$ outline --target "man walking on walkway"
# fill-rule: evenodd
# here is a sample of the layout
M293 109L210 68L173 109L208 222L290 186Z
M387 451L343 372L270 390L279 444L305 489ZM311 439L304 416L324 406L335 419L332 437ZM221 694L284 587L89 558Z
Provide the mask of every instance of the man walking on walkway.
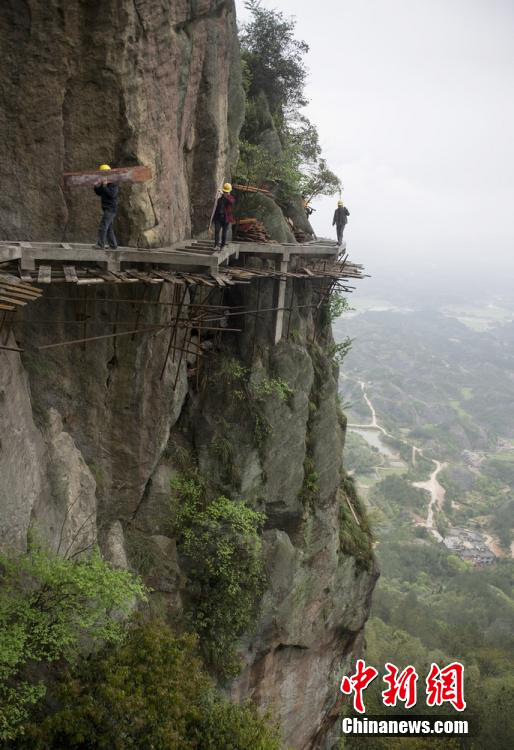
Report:
M229 225L234 223L232 208L235 202L235 198L231 195L232 187L231 183L225 183L221 195L217 200L213 218L215 227L215 249L222 249L226 244L227 236L227 232Z
M113 183L109 183L106 178L94 186L94 190L97 195L101 197L102 217L99 228L98 241L96 247L105 249L107 241L112 249L117 249L117 242L113 227L113 222L116 215L119 186ZM99 168L100 171L110 171L110 166L106 164L102 164Z
M348 220L349 212L347 208L343 205L343 201L341 199L338 203L338 207L334 214L333 223L336 227L337 235L337 240L340 247L342 245L344 229Z

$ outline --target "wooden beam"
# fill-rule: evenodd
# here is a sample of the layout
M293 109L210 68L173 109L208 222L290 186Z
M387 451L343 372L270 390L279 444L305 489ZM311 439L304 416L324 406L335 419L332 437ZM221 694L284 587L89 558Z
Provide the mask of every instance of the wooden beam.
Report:
M51 283L51 266L40 265L38 271L38 283L43 284L47 284Z
M152 171L148 166L140 166L125 167L102 171L98 170L92 171L65 173L63 176L63 183L65 188L82 187L92 187L96 184L105 179L109 182L117 184L126 183L140 183L148 181L152 179Z
M67 283L78 283L78 278L76 272L75 266L71 266L63 265L63 269L65 277Z
M21 300L21 299L10 296L5 295L0 291L0 301L4 303L12 304L13 305L24 306L27 304L27 300Z
M14 285L7 285L0 283L0 293L12 294L13 295L29 301L36 300L41 297L41 292L36 293L30 292L24 289L15 287Z
M284 317L284 311L287 281L287 277L284 276L278 280L278 289L277 306L274 343L278 344L282 338ZM287 272L289 262L282 257L279 264L281 273Z
M12 245L2 245L0 248L0 262L8 262L14 260L20 259L22 252L21 247Z

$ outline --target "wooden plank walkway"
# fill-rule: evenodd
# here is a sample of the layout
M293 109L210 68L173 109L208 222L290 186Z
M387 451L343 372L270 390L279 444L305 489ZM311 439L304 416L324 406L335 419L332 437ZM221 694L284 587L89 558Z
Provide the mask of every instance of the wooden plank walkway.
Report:
M215 251L211 240L184 240L165 247L150 249L143 249L124 247L103 250L92 245L81 243L40 242L36 243L0 241L0 264L18 260L22 271L35 271L37 262L47 265L53 262L62 262L72 266L82 263L96 263L106 267L110 272L118 272L128 264L150 263L161 266L176 266L191 270L214 270L232 257L247 253L262 256L282 256L281 260L288 260L291 255L319 256L330 257L338 254L340 250L336 243L324 240L301 244L254 243L244 242L230 243L222 250Z
M275 343L281 340L284 323L287 280L322 281L322 289L328 290L335 284L344 292L352 291L349 280L364 277L362 266L349 262L344 253L345 248L330 240L317 240L301 244L256 243L246 242L229 243L223 250L215 250L212 241L206 240L185 240L164 248L144 249L119 247L115 250L103 250L84 243L30 242L0 241L0 311L12 312L42 297L42 288L56 284L75 285L136 284L153 285L172 284L175 289L199 286L224 289L240 284L248 284L255 280L270 279L276 283L276 318ZM246 256L258 257L268 261L260 268L253 268L240 261Z

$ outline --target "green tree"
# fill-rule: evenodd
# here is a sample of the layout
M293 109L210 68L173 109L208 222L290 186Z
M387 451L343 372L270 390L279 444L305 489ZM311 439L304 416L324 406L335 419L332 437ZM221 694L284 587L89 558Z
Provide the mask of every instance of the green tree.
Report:
M307 104L304 94L304 89L307 73L303 58L309 49L307 43L296 39L294 34L296 23L294 19L286 18L283 13L275 10L268 10L262 7L260 0L248 0L245 4L252 17L250 21L242 27L240 36L243 58L250 73L249 94L255 96L263 91L266 95L272 113L284 119L288 112L295 111Z
M279 11L262 8L261 0L248 0L246 6L250 13L250 21L242 26L240 34L247 101L245 120L241 135L240 160L236 171L239 177L255 184L277 183L278 203L286 204L293 198L303 194L309 199L322 194L331 195L341 190L341 183L322 157L317 129L301 111L306 104L305 87L307 72L303 58L310 49L306 43L295 36L296 22ZM263 136L270 133L273 146L269 148Z
M236 747L240 750L278 750L280 745L276 728L260 716L254 705L236 706L220 699L215 692L198 656L195 636L174 633L165 621L155 620L130 627L122 643L105 647L94 656L66 669L52 693L53 710L39 710L25 728L25 736L16 743L16 750L131 750L206 750Z
M325 159L320 158L319 161L311 162L306 165L306 171L302 179L302 193L309 200L320 195L333 195L342 191L342 183L335 173L330 170Z
M38 545L25 554L0 555L0 739L6 740L15 737L29 707L43 697L46 688L42 681L29 679L29 670L40 664L48 664L63 658L72 659L85 641L117 642L122 638L124 626L122 621L137 601L146 598L146 592L140 581L127 571L116 570L103 561L97 549L87 558L70 560L45 551Z
M257 513L241 502L235 502L223 496L210 499L205 486L198 477L178 479L174 483L174 489L181 501L177 519L178 548L184 559L190 582L188 588L188 614L193 628L199 636L202 650L209 664L222 676L230 676L238 671L238 661L234 651L237 640L247 630L254 619L265 584L260 533L264 520L263 514Z

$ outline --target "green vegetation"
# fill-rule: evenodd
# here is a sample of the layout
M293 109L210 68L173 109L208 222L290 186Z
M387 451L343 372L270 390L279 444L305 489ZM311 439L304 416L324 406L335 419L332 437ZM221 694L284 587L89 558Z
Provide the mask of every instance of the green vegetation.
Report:
M260 531L265 519L263 515L252 510L242 502L234 502L223 496L211 498L202 479L196 475L190 475L174 480L173 489L180 499L176 522L176 530L179 550L185 561L189 579L187 615L192 627L199 637L202 651L208 663L222 678L236 674L239 666L235 649L237 639L248 630L255 618L265 583L261 546Z
M329 358L337 365L341 365L352 346L353 339L347 337L341 342L335 342L331 344L326 347L326 353Z
M344 453L343 455L345 466L352 469L358 474L365 474L374 470L376 466L381 466L383 463L382 455L376 447L372 446L359 434L350 430L346 436Z
M280 198L286 202L293 197L304 195L309 199L317 195L331 195L341 190L340 180L328 167L322 156L317 129L301 112L307 103L304 92L307 72L303 59L309 48L307 44L295 37L295 21L278 11L263 8L259 0L248 0L246 6L251 16L250 21L242 27L240 36L244 69L244 81L247 97L247 104L240 144L240 159L237 169L238 178L259 185L273 183L277 185Z
M497 506L493 512L493 517L491 525L492 529L497 536L500 544L506 551L510 551L510 546L512 541L514 524L514 498L512 497L506 499Z
M503 485L508 485L514 492L514 461L499 459L494 456L487 460L481 468L481 471L496 480Z
M304 462L304 479L301 491L300 492L300 499L306 509L314 506L316 498L318 497L319 491L319 475L315 467L314 461L311 456L307 455Z
M510 727L502 716L512 715L513 705L511 662L514 645L512 583L513 561L501 562L492 569L474 570L429 538L407 541L402 533L394 530L381 534L377 552L381 575L373 600L372 617L367 627L367 663L380 667L389 660L401 668L413 663L421 677L425 676L431 662L446 664L455 659L462 661L466 669L465 688L468 707L462 718L468 718L479 730L479 736L472 738L471 744L462 746L479 750L483 747L501 750L511 747ZM384 688L378 683L366 691L367 712L381 715L401 712L382 706L379 690ZM422 701L416 706L416 713L430 713ZM414 748L415 744L405 740L403 747ZM361 747L356 740L345 747Z
M342 478L339 492L340 506L340 516L339 535L341 548L345 553L355 557L357 565L371 571L373 564L372 536L368 517L364 506L358 496L353 479L347 475Z
M90 659L83 659L63 672L52 690L52 710L40 708L25 726L25 735L13 746L13 750L123 750L209 750L235 748L242 750L280 750L280 740L277 730L267 719L261 717L253 705L235 706L217 696L196 652L195 638L190 635L178 635L163 621L154 620L131 627L122 643L105 647Z
M250 702L240 706L217 700L210 703L199 724L197 732L199 739L198 750L219 750L223 748L232 748L239 750L280 750L282 746L278 727L271 722L269 715L261 717Z
M358 337L359 347L353 348L344 366L349 375L342 383L344 396L357 402L349 421L364 412L356 379L374 383L369 395L378 414L378 421L393 434L421 447L424 453L448 464L437 476L447 493L442 513L434 514L438 530L461 526L472 532L492 532L507 553L511 543L514 512L513 476L514 454L508 447L514 438L511 406L514 396L511 374L512 328L498 327L490 334L477 334L444 316L426 311L411 314L384 312L355 316L340 327L340 337L347 334ZM382 670L387 660L402 668L412 663L423 681L431 661L444 665L459 659L465 666L465 695L468 707L461 718L468 719L476 735L455 740L455 748L505 750L512 745L514 624L514 600L512 596L513 559L498 559L491 565L475 569L438 542L424 527L416 526L418 516L426 517L427 495L408 484L425 478L435 466L419 457L403 478L389 476L365 492L372 506L377 557L381 575L373 596L372 617L366 628L366 662ZM416 748L451 747L449 739L438 740L346 737L341 747L351 750L355 748ZM400 709L385 709L380 698L383 685L379 679L365 692L367 714L388 715L405 713ZM453 713L450 707L430 711L421 699L414 713ZM354 469L362 459L350 443L347 466ZM401 451L406 464L410 456ZM400 444L387 443L400 451Z
M377 503L377 494L379 493L384 501L391 506L410 509L421 513L425 512L428 504L429 496L427 492L421 489L414 488L409 481L402 477L397 475L389 475L376 484L374 490L374 499Z
M35 666L43 666L64 658L72 660L85 642L118 642L123 636L122 618L127 615L136 602L146 598L146 593L139 580L126 571L115 570L102 560L97 550L87 558L70 560L45 551L41 546L35 545L28 553L11 556L0 554L0 739L7 740L17 735L30 707L44 696L46 688L42 679L33 677Z
M253 378L250 368L245 367L236 359L223 357L219 369L220 377L232 388L232 392L235 398L239 400L249 399L252 401L263 401L268 398L275 397L282 401L287 402L293 395L293 391L287 382L279 378L269 378L265 377Z
M228 357L220 358L218 373L220 377L230 389L234 399L239 402L242 410L253 424L253 432L258 449L262 449L266 438L271 432L272 427L264 412L263 405L270 399L276 399L281 402L287 402L295 394L288 383L282 379L278 378L257 377L252 374L250 368L245 367L236 359Z
M328 322L331 324L345 313L353 309L350 306L346 297L337 291L333 291L330 295L324 309L325 309Z

